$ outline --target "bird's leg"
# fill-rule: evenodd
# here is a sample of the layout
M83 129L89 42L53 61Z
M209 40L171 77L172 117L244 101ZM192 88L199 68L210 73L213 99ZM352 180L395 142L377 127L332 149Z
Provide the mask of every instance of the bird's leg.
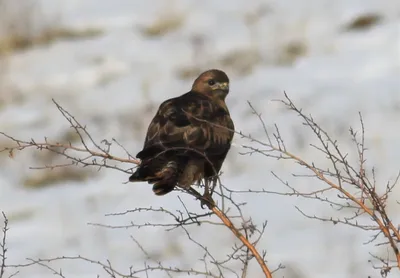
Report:
M211 192L210 196L212 196L212 194L213 194L216 187L217 185L218 177L217 175L213 177L212 178L212 185Z
M204 180L204 192L203 196L205 197L208 196L206 197L210 196L209 189L209 181L206 177Z
M213 189L210 194L210 180L206 178L205 179L205 186L204 193L202 197L203 197L201 202L203 203L201 204L202 208L206 205L210 208L209 204L210 205L215 206L215 203L213 199L212 200L212 195Z
M197 185L200 189L202 186L202 181L200 178L197 182Z

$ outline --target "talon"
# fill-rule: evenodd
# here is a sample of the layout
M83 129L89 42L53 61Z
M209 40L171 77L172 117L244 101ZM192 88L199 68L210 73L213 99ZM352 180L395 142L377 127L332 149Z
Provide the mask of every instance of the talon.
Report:
M201 208L204 209L204 206L208 206L206 207L210 209L211 210L214 206L215 208L215 203L213 199L209 196L207 197L203 196L201 200Z

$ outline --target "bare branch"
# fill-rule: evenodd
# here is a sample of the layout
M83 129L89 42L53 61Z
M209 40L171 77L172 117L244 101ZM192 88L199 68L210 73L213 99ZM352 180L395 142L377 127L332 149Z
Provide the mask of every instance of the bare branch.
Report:
M3 234L1 241L0 246L1 251L0 256L1 263L0 268L0 278L3 278L5 274L6 262L6 256L7 250L6 243L7 233L9 229L8 226L8 219L5 213L3 211L2 213L4 225L4 226L2 230Z

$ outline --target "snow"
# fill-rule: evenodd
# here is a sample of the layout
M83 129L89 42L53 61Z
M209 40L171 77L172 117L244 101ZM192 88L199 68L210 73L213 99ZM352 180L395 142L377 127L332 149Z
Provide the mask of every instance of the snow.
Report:
M227 72L231 80L231 91L227 101L237 130L264 138L260 123L250 111L246 101L251 101L271 129L276 122L292 151L311 160L314 156L307 145L315 137L303 127L297 118L272 99L283 99L283 90L302 108L309 113L339 140L343 148L355 154L348 132L350 125L359 130L359 111L363 114L368 148L368 166L377 166L378 181L383 185L400 171L398 160L400 156L398 122L400 115L400 3L394 0L314 1L267 1L267 14L255 22L251 30L244 22L245 15L258 10L263 1L168 1L94 0L78 1L42 0L44 13L50 17L60 13L62 23L71 28L99 28L105 33L95 38L57 41L47 46L40 46L16 53L8 58L9 66L4 80L22 96L22 101L13 101L0 109L0 130L22 139L50 137L55 138L70 127L51 100L53 98L89 128L96 140L116 138L134 155L141 148L146 128L161 100L189 91L192 79L179 79L178 70L201 64L201 70L218 66L219 58L235 50L257 49L262 58L247 74L241 75L233 67L219 67ZM170 210L183 209L176 192L163 197L154 196L147 184L124 184L128 176L111 170L97 172L94 177L83 182L66 182L38 190L23 188L23 181L35 172L28 167L38 165L34 155L29 152L17 154L14 159L0 157L0 207L10 218L10 230L8 234L9 263L26 263L25 258L48 258L66 255L80 255L97 260L109 259L116 268L128 272L128 266L142 267L144 255L131 239L130 234L140 241L149 253L163 260L164 265L186 268L202 268L202 250L189 241L183 231L164 232L162 228L122 229L108 229L87 224L126 225L130 223L169 221L161 214L130 214L123 216L103 216L108 213L122 212L137 207L163 207ZM242 194L237 199L249 202L243 211L258 224L268 219L266 234L259 246L267 250L268 265L273 268L281 264L298 271L299 277L379 277L379 273L369 265L369 252L378 250L372 245L363 245L369 238L369 233L358 229L306 219L295 208L295 204L311 215L330 216L336 213L316 202L268 194ZM279 190L283 187L269 172L273 171L298 188L314 188L321 184L316 181L292 177L291 173L301 171L296 165L256 155L250 157L238 155L245 140L237 136L224 168L223 183L230 188L238 190L255 189ZM219 227L189 227L193 237L208 246L219 259L229 252L234 239L229 230ZM163 36L147 37L140 31L161 16L183 16L183 26ZM92 264L74 261L58 261L56 269L61 267L67 277L106 277L101 269ZM291 65L282 65L274 62L284 44L293 40L305 42L307 51ZM365 13L376 13L382 16L382 21L368 29L357 31L343 31L343 27L355 17ZM23 268L17 277L54 277L51 272L42 267ZM400 223L400 216L396 199L400 192L397 186L388 207L395 223ZM195 55L191 41L196 35L205 38L205 45L199 57ZM262 277L255 262L250 265L249 277ZM182 197L190 208L199 212L198 204L190 198ZM393 270L387 277L398 277L399 271ZM284 276L284 269L275 276Z

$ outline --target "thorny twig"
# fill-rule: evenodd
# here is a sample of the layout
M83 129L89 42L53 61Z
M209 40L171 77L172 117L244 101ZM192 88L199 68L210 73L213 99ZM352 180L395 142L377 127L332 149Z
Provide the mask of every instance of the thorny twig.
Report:
M8 227L8 219L3 211L2 214L4 221L4 226L2 230L3 234L0 245L1 250L0 257L1 261L0 270L0 278L3 278L5 273L6 263L6 255L7 251L6 242L7 233L9 228Z
M304 176L317 178L324 183L327 187L309 192L302 192L291 186L273 173L291 192L272 192L264 190L248 190L247 193L269 193L292 196L297 196L309 199L313 199L328 203L339 210L346 208L355 210L353 216L342 219L311 216L298 209L305 217L331 222L335 224L340 223L367 230L378 231L373 240L381 234L386 238L396 258L398 268L400 268L400 255L398 245L400 241L400 231L391 221L386 209L386 201L400 177L400 172L394 182L386 185L386 191L383 195L378 195L374 169L372 169L372 180L368 177L365 167L365 128L361 113L359 114L361 126L361 137L359 141L357 132L350 128L350 135L356 146L359 163L358 168L351 165L348 159L348 154L343 154L339 147L338 142L331 137L311 116L307 116L302 110L297 108L285 92L285 100L279 100L285 107L294 112L303 120L303 124L310 128L319 141L320 146L311 144L312 147L323 153L331 163L333 169L322 169L312 162L309 162L289 151L276 124L274 133L271 137L260 115L250 103L250 107L261 122L267 135L268 141L263 142L241 132L237 133L262 147L260 148L248 145L242 146L249 151L243 154L257 153L269 157L280 159L291 160L311 171L312 175ZM364 225L355 219L366 214L377 225ZM326 193L332 190L339 192L338 197L341 202L337 202L329 197L321 197ZM360 198L353 192L352 188L360 191ZM224 188L233 193L242 193L246 191L235 191ZM271 141L270 137L275 138L275 143ZM369 199L368 205L364 199Z
M148 223L137 224L133 222L129 225L112 227L112 228L153 226L163 227L169 230L175 229L179 227L183 229L187 232L185 226L192 225L208 224L217 225L224 225L229 228L234 235L241 241L243 245L234 248L234 253L244 253L237 256L232 255L228 256L233 260L237 260L241 261L247 265L252 258L256 258L266 277L272 277L264 259L265 253L259 254L255 246L263 234L265 227L259 232L259 236L255 242L250 241L249 229L258 231L252 223L245 220L241 211L241 204L236 204L232 198L224 195L220 186L221 193L215 192L221 198L222 210L218 208L216 204L207 200L198 192L192 188L185 192L206 203L211 212L203 213L192 213L186 209L185 204L182 202L186 212L172 213L162 208L158 209L146 208L137 208L129 212L140 212L149 211L167 214L173 218L175 223L164 224ZM36 149L40 151L49 151L57 154L67 159L70 163L55 165L46 165L42 167L35 167L32 169L50 169L74 166L80 166L84 167L93 166L99 169L108 168L120 171L126 173L131 173L131 168L127 169L122 168L119 164L110 164L110 162L126 163L136 165L140 165L140 160L136 159L117 141L113 138L113 142L123 149L127 157L123 158L112 155L111 150L112 142L105 140L100 141L106 146L104 147L97 143L88 131L86 126L82 125L78 120L54 100L53 101L55 105L77 134L80 140L80 146L76 146L69 142L67 143L53 142L45 137L43 142L39 142L32 139L30 141L18 139L2 132L0 134L11 140L15 145L0 150L0 152L8 151L10 157L13 157L15 151L21 151L27 149ZM103 263L78 256L74 257L63 256L58 258L33 260L28 264L14 265L14 267L26 267L34 264L41 265L58 260L82 260L100 265L111 277L124 274L114 269L109 262ZM132 270L128 277L133 277L134 274L142 272L146 273L150 270L162 270L166 272L185 272L193 274L203 274L207 276L214 277L209 271L203 272L191 270L175 269L159 266L153 267L147 266L141 270ZM230 270L223 264L229 261L219 262L213 258L211 254L206 252L205 256L210 257L219 270L219 277L224 277L221 269ZM229 200L237 210L240 216L228 216L229 208L224 206L225 200ZM230 220L239 217L243 223L247 222L246 226L242 225L242 228L237 228ZM217 216L221 222L205 220L205 218L213 215ZM61 271L59 272L54 271L54 274L63 275ZM92 224L93 225L109 227L108 225ZM194 242L194 238L189 238Z
M309 116L299 109L295 105L285 93L285 99L280 101L283 105L300 116L304 125L311 129L318 140L318 145L312 144L310 146L325 155L332 165L332 169L325 169L290 152L277 125L273 125L275 130L271 136L261 114L249 103L250 107L261 123L266 136L266 142L240 132L235 132L240 136L249 140L254 145L244 145L245 154L257 153L275 159L292 161L311 171L309 175L297 175L297 177L315 178L323 182L324 187L310 192L304 192L295 188L274 173L272 173L278 180L288 188L290 192L278 192L268 191L264 189L236 191L230 189L220 183L220 192L214 192L223 205L221 210L215 203L208 203L210 212L202 214L191 213L182 202L185 209L181 212L173 213L164 209L140 208L134 209L129 212L152 212L163 213L173 218L172 223L133 223L121 227L133 227L154 226L163 227L167 230L175 229L179 227L185 230L187 225L202 224L223 225L229 228L232 232L241 242L242 246L235 246L234 251L228 258L240 260L243 264L242 277L246 276L249 260L254 257L261 267L266 277L272 277L272 273L277 270L270 271L265 262L265 252L259 253L256 246L264 231L265 224L262 229L257 229L251 220L245 220L241 211L243 204L239 204L234 201L235 194L250 193L262 194L269 193L313 199L328 204L337 210L355 211L352 215L341 219L332 217L328 218L308 215L298 208L299 212L307 217L329 222L345 224L365 230L375 232L370 242L377 240L382 234L387 241L378 244L388 244L396 257L396 262L376 257L372 257L382 263L381 272L382 276L394 267L400 268L400 257L398 246L400 239L400 234L399 230L388 215L386 209L386 201L400 177L400 172L394 182L386 185L385 193L378 195L374 169L372 169L372 177L368 176L365 167L365 156L364 123L360 113L361 131L361 141L356 133L351 127L350 134L356 146L359 164L354 167L348 160L348 155L342 152L337 142ZM12 156L14 151L32 148L54 152L65 157L71 161L70 165L95 166L102 168L110 168L127 173L131 172L116 165L110 165L107 161L113 161L137 165L141 162L132 156L118 142L113 141L126 152L127 158L114 157L110 152L111 146L109 142L105 142L105 149L96 143L85 128L75 118L54 101L58 109L79 135L82 146L75 146L71 144L51 143L45 137L45 142L25 141L0 133L18 144L14 147L2 149ZM147 274L149 270L163 270L174 271L159 265L151 269L147 266L138 272L131 271L130 276L141 271ZM115 270L111 271L110 264L99 263L110 275L120 275ZM368 215L373 224L363 224L357 219L364 215ZM186 193L206 202L197 191L192 188ZM209 257L212 263L222 266L225 262L216 261L209 253L205 252L204 258ZM225 202L229 202L240 215L232 215L230 206L225 207ZM249 240L256 229L259 235L255 241ZM337 192L338 201L330 197L328 192ZM205 218L217 216L221 222L211 221ZM240 219L241 225L234 226L232 219ZM56 259L83 259L82 257L60 257ZM202 274L213 277L207 269L205 262L206 271ZM63 167L67 165L46 166L43 168ZM78 154L86 154L84 158L79 158ZM223 278L221 267L218 276ZM84 259L89 262L94 262L88 259ZM75 150L74 154L68 153Z
M291 160L309 170L313 174L304 177L315 178L323 182L326 186L322 189L315 190L311 192L303 192L296 189L273 173L271 173L291 191L289 192L282 192L268 191L264 189L235 191L225 187L224 189L231 193L266 193L290 196L294 196L322 201L335 207L339 210L345 209L354 209L355 213L352 217L343 219L325 218L310 216L298 209L305 217L331 222L335 224L341 223L366 230L380 231L372 237L374 241L382 233L393 251L396 258L398 268L400 268L400 255L398 245L400 241L400 229L395 226L387 215L386 206L386 201L400 177L400 171L393 183L387 183L385 193L378 195L374 169L372 169L372 179L367 176L365 165L365 128L361 113L359 113L361 128L361 140L358 139L357 132L350 128L350 135L356 146L359 164L356 168L348 160L348 154L342 153L337 141L332 138L312 117L307 115L293 103L285 92L285 100L279 100L285 107L294 112L302 119L304 125L310 128L319 141L320 146L310 144L310 146L324 154L334 169L323 169L312 162L308 162L301 157L289 151L277 125L273 125L275 130L271 137L263 118L249 101L249 105L253 113L260 121L267 138L267 142L255 138L250 135L235 131L241 137L249 140L253 145L242 145L246 151L240 154L250 155L255 153L280 160ZM377 226L361 225L356 219L366 213ZM337 202L329 197L321 197L330 190L339 192L338 198L342 203ZM361 193L359 197L350 189L356 189ZM369 204L365 203L365 199L369 199Z
M33 139L29 140L21 140L0 131L0 134L12 141L16 145L0 149L0 152L8 152L10 157L14 156L15 151L21 151L27 149L36 149L40 151L44 150L52 152L66 158L70 163L58 165L46 165L42 167L34 167L34 169L51 169L69 166L81 166L83 167L92 166L100 168L109 168L126 173L131 173L130 169L124 169L117 165L110 165L109 161L136 165L140 165L140 160L136 159L131 155L114 138L113 140L117 145L123 148L127 155L127 158L123 158L115 156L110 153L111 149L110 150L111 143L105 140L101 140L107 147L103 147L95 141L87 129L87 127L82 125L78 120L62 107L54 100L52 100L62 115L68 122L75 131L79 138L82 146L76 146L69 142L65 143L56 142L52 142L45 136L44 141L40 142Z

